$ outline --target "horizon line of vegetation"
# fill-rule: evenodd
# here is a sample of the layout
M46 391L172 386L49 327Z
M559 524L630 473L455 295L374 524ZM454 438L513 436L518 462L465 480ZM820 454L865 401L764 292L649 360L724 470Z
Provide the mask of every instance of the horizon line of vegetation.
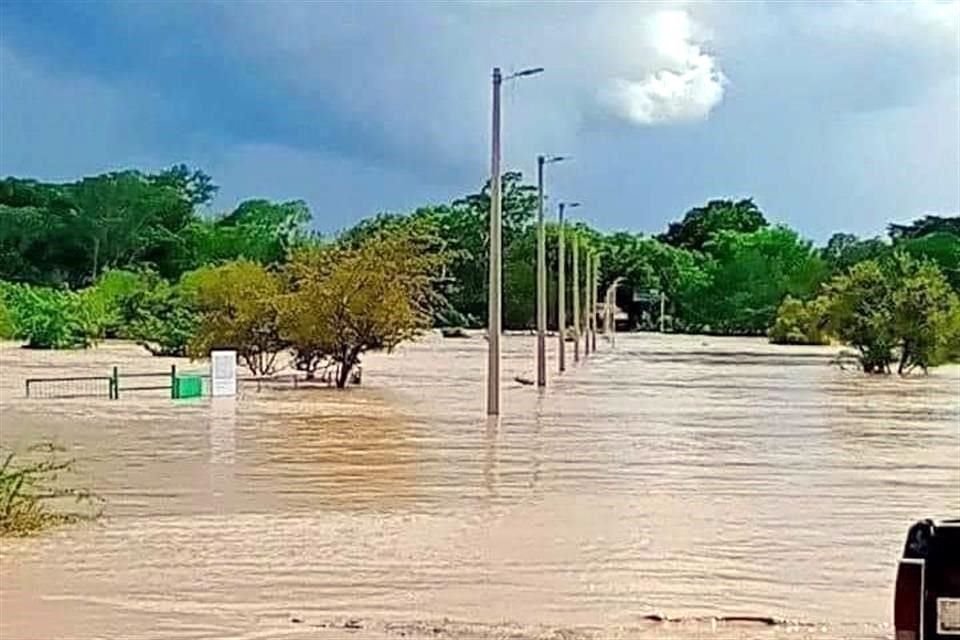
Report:
M330 239L310 231L311 213L303 201L248 200L221 216L201 215L218 188L204 172L179 165L157 173L126 170L59 184L16 178L0 179L0 338L17 339L34 348L80 348L105 338L131 338L156 354L204 357L211 348L234 348L251 372L265 376L280 367L279 353L292 352L295 365L309 376L332 366L340 387L367 350L391 348L432 326L482 327L486 322L489 186L446 204L424 206L405 214L381 214L363 220ZM659 309L634 294L657 290L666 294L665 325L672 332L767 336L776 343L820 344L833 339L855 348L864 372L906 372L960 359L960 217L926 216L907 224L889 224L887 238L865 238L839 232L820 248L785 225L773 225L751 199L713 201L692 209L657 236L623 231L604 233L578 221L567 237L601 254L601 288L621 277L616 299L634 327L650 330L660 324ZM517 330L534 326L537 190L517 172L503 175L504 327ZM557 270L557 227L548 224L548 267ZM550 323L556 325L556 282L549 279Z

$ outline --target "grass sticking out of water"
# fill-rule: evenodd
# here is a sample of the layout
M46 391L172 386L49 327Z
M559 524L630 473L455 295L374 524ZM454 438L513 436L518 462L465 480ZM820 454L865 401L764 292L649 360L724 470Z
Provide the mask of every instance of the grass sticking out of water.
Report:
M75 460L62 457L63 449L49 442L43 442L30 447L22 454L0 451L0 536L24 536L33 534L53 526L98 518L100 514L98 507L100 499L88 490L71 486L67 480L74 470ZM65 509L63 505L74 504L74 509Z

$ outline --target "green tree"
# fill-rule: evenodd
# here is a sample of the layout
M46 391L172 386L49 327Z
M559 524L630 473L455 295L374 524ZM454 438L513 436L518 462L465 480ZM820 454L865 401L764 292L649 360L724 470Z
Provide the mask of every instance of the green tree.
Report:
M14 321L13 314L4 296L0 293L0 340L11 340L15 338L17 334L17 330Z
M866 373L889 373L889 365L894 359L893 351L897 342L891 300L894 285L878 261L868 260L852 266L848 272L835 276L825 287L823 306L826 324L830 333L858 350L861 364Z
M196 219L194 207L209 200L216 188L205 174L180 165L156 174L128 170L84 178L72 183L54 184L11 178L0 181L0 277L38 284L67 284L76 287L95 281L102 271L141 265L155 267L163 276L174 277L179 274L177 267L184 249L184 229Z
M894 243L904 240L918 238L935 233L947 233L960 238L960 216L947 217L932 215L928 215L907 224L898 224L892 223L888 225L888 234Z
M85 348L89 346L96 334L97 321L82 296L72 291L22 285L5 285L3 296L10 315L10 323L15 331L15 337L26 341L26 347L40 349L60 349Z
M667 231L659 239L673 246L702 252L708 243L720 232L752 233L768 226L767 220L751 198L737 201L727 200L712 200L702 207L697 207L689 210L681 221L670 224Z
M127 331L127 319L124 313L128 298L141 291L151 289L160 283L159 277L150 272L140 272L121 270L111 270L101 275L95 285L80 292L97 325L95 329L98 338L126 338L131 337Z
M69 188L70 197L76 207L77 215L68 226L72 242L88 267L88 277L80 280L75 273L72 280L74 284L84 281L94 282L102 271L158 261L165 262L171 258L178 245L177 233L189 222L192 210L174 189L152 184L150 178L135 171L124 171L84 179Z
M274 203L264 200L249 200L242 203L232 212L218 219L194 222L186 232L185 242L187 255L184 259L185 265L194 267L243 259L265 264L277 264L285 260L289 252L309 239L308 227L311 217L308 207L303 201Z
M449 260L446 274L451 279L446 291L452 305L474 323L483 323L486 319L488 298L490 185L489 180L480 191L457 200L448 206L434 207L416 212L414 216L431 216L435 222L439 236L443 239ZM522 237L534 220L537 210L537 191L534 185L524 184L520 172L508 172L503 175L501 180L503 229L502 234L503 254L507 256L513 243Z
M788 295L779 306L775 320L768 332L770 342L777 344L818 345L828 344L829 341L823 331L823 316L822 301L818 298L805 303Z
M220 188L212 182L212 178L200 169L190 169L186 164L178 164L148 177L150 183L161 187L170 188L177 192L181 199L192 207L208 204Z
M898 250L905 252L918 259L926 259L936 264L955 291L960 292L960 236L946 231L935 231L925 235L907 238L899 241L895 245Z
M188 355L188 346L199 326L200 321L193 296L185 293L182 288L158 279L152 286L139 288L123 298L122 307L126 337L134 340L153 355L183 357Z
M526 236L517 238L505 249L503 271L503 301L504 327L508 329L533 329L536 325L536 297L537 293L536 276L536 230L531 226Z
M899 253L894 256L891 269L896 285L892 292L892 306L893 326L900 344L900 353L898 373L904 374L917 367L926 372L928 368L945 362L953 352L959 338L957 319L960 314L960 300L938 267L933 262L916 260L904 253Z
M882 262L870 260L854 265L847 273L836 276L824 287L823 308L830 332L845 342L858 349L864 371L870 373L889 372L889 365L899 357L898 373L904 374L916 367L926 369L956 356L960 342L960 300L936 265L928 261L918 261L902 251Z
M188 354L193 358L206 358L213 349L235 349L240 359L254 375L270 375L275 371L277 357L288 346L280 334L278 323L278 302L281 291L280 279L260 264L245 259L212 267L204 267L186 276L182 284L185 293L195 301L199 314L199 325L188 346Z
M882 258L890 252L890 246L880 238L859 239L856 235L845 233L835 233L829 240L827 244L821 251L821 255L829 270L833 274L842 273L855 264L862 261Z
M377 234L356 248L340 245L306 248L294 253L288 269L293 288L281 302L281 327L284 337L289 340L305 367L327 358L337 366L336 385L342 388L366 351L382 349L390 350L402 342L413 338L430 325L431 307L435 301L433 282L439 267L439 258L423 251L414 238L404 234Z
M502 239L504 246L508 247L535 219L538 208L537 186L523 183L521 172L505 172L501 179L501 212L503 228ZM467 195L453 203L453 207L467 209L477 217L481 228L485 232L484 241L488 243L490 200L490 181L488 180L479 193Z
M33 180L7 178L0 181L0 279L37 284L58 285L70 280L74 265L81 259L73 254L74 246L70 241L68 225L72 218L74 209L61 186L43 184Z
M825 274L825 266L810 242L801 239L795 231L778 226L764 228L751 233L721 232L706 247L709 258L705 264L709 279L709 286L702 292L700 301L688 310L698 322L722 333L762 335L773 322L777 308L787 294L806 299L815 291Z

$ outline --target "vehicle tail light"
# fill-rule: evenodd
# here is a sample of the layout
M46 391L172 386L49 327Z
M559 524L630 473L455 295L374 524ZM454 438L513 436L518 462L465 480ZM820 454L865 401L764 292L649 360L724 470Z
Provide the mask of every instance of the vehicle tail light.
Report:
M902 559L899 564L896 582L894 609L894 624L896 633L895 640L922 640L924 575L925 561L921 559Z

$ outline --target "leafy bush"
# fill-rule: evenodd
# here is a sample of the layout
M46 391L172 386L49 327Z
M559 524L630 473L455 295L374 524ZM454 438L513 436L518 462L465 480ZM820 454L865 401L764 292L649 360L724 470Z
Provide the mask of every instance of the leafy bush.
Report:
M6 283L0 282L0 340L11 340L16 338L17 332L12 311L6 299L5 293Z
M930 261L918 261L908 254L899 252L883 262L868 260L855 265L846 273L835 277L824 287L823 306L825 319L831 333L858 350L861 364L866 373L889 373L891 363L899 357L899 373L904 374L916 367L923 369L940 364L960 352L960 300L938 267Z
M906 239L897 243L896 248L906 252L916 258L929 260L936 264L954 290L960 293L960 235L943 231L939 231L916 237Z
M822 330L822 303L818 300L814 300L807 303L788 295L781 304L777 311L776 319L768 332L770 343L781 344L810 345L828 345L829 341Z
M199 320L194 301L178 287L160 279L154 286L137 290L124 298L122 310L126 336L134 340L155 356L171 356L182 357L187 355L188 345L196 330Z
M948 360L955 349L959 336L957 319L960 314L960 298L953 292L947 279L935 263L928 261L917 261L904 254L897 254L893 264L897 285L892 294L892 304L894 327L900 342L900 356L898 372L902 374L918 367L925 371L931 366L935 366Z
M355 248L336 246L307 248L294 252L286 272L292 291L279 299L281 333L293 348L300 362L316 366L328 359L337 365L336 385L342 388L366 351L381 349L390 350L402 342L413 338L430 325L433 302L433 276L443 259L423 250L417 238L402 234L390 236L374 235Z
M9 312L14 330L14 337L25 340L28 348L53 349L87 348L97 333L94 316L82 296L71 291L25 285L7 284L3 296Z
M825 310L830 332L844 342L856 348L864 371L868 373L884 373L889 371L889 365L894 359L893 352L896 342L890 305L892 284L880 263L874 260L867 260L853 266L847 273L834 277L826 287Z
M127 329L125 311L128 306L127 299L157 286L160 282L157 276L149 272L137 272L122 270L113 270L105 273L99 278L94 286L84 290L82 294L96 324L97 338L128 338L132 337Z
M215 267L205 267L185 276L181 284L185 293L194 297L200 316L199 325L188 346L189 356L197 358L207 357L211 349L224 348L235 349L243 363L256 375L269 375L275 371L277 355L288 345L281 337L277 317L277 304L281 289L280 280L260 264L243 259Z

